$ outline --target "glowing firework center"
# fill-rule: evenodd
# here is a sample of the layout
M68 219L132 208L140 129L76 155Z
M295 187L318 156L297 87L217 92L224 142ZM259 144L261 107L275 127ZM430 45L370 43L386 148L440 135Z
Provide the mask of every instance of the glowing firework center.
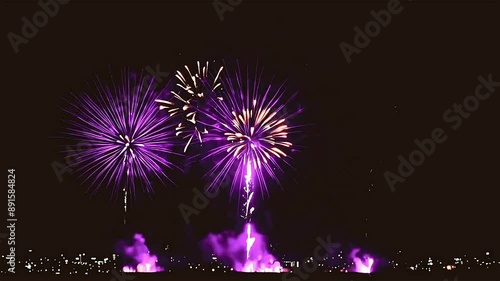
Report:
M119 156L123 155L123 164L127 166L126 168L126 172L127 176L130 175L130 165L132 162L135 157L136 159L136 155L133 150L138 148L136 147L144 147L144 144L138 143L134 143L135 139L130 139L128 135L123 136L120 133L119 138L121 138L115 141L123 146L123 147L119 154Z

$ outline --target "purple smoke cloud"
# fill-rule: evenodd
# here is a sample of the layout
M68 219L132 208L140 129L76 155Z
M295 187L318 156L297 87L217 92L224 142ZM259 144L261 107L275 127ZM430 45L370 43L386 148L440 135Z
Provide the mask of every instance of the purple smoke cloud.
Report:
M122 250L125 256L133 259L134 264L125 265L122 270L125 272L161 272L165 269L157 265L158 261L157 256L151 254L148 248L145 243L145 239L142 234L134 234L134 244L129 246L123 246Z
M235 271L242 272L282 272L283 269L280 262L271 254L268 251L266 238L255 231L255 227L251 224L247 223L243 232L237 235L231 232L225 232L218 234L209 234L202 242L204 250L209 251L231 265Z
M360 254L361 250L359 248L355 248L350 252L350 257L354 263L354 266L348 271L352 271L360 273L370 273L374 272L374 268L375 258L372 256L368 254Z

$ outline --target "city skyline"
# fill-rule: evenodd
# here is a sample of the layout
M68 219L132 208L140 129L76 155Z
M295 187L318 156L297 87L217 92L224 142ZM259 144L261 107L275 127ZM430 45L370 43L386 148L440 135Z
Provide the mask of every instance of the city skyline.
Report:
M28 250L28 253L15 262L22 268L17 272L24 273L41 273L52 272L56 274L73 274L77 275L100 274L107 274L114 270L120 271L123 264L121 255L116 253L98 256L87 253L79 253L75 255L60 254L55 257L41 256L32 250ZM393 270L434 272L445 271L481 270L487 272L497 272L500 268L500 261L493 252L486 252L481 255L470 255L466 254L444 257L429 257L425 259L405 259L400 250L389 259L380 259L378 265L378 271L389 271ZM164 272L180 272L185 270L215 272L235 272L234 268L226 264L214 254L202 261L194 261L185 256L171 256L167 253L159 255L158 263L167 267ZM325 272L342 272L347 273L353 269L354 263L349 257L349 253L341 250L333 255L324 258L318 262L318 266ZM312 261L314 257L304 257L300 259L291 259L283 255L279 257L285 272L293 271L294 268L299 268L301 264ZM7 273L7 268L4 263L0 270L1 274ZM4 254L0 258L9 260Z

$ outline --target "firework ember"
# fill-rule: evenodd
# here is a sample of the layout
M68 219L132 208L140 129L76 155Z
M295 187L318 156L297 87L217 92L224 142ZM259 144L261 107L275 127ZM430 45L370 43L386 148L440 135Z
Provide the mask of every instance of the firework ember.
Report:
M209 70L209 63L207 62L202 68L198 60L196 73L192 73L188 66L185 65L186 73L179 71L176 73L178 91L171 91L173 98L169 100L158 99L156 100L160 105L160 110L165 109L171 116L176 115L181 115L182 119L176 129L176 135L182 137L186 142L183 152L186 152L190 144L194 141L203 142L203 135L207 132L206 128L202 123L204 111L207 105L207 101L216 95L216 90L222 85L219 81L219 76L223 68L219 68L218 72L214 76Z

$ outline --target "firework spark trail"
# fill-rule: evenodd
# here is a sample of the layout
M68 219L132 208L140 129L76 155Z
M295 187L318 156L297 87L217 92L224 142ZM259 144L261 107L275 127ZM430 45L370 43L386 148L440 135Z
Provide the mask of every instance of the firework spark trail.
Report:
M245 235L246 261L240 271L252 272L261 271L279 271L280 266L272 256L263 258L261 254L267 253L265 249L254 249L258 233L253 234L253 227L251 218L254 211L252 204L255 190L261 191L262 195L267 191L265 176L269 176L279 184L275 170L283 171L280 166L280 161L290 165L287 159L287 150L291 150L292 143L288 141L288 135L297 127L291 127L287 124L289 119L301 111L288 114L284 109L288 102L295 97L296 93L287 100L284 99L285 93L284 84L277 86L272 82L267 85L262 84L262 72L255 71L255 77L250 77L250 71L244 77L239 67L234 75L224 72L222 76L222 87L223 91L219 97L208 99L210 107L205 113L210 122L204 123L208 129L205 139L218 142L218 146L210 150L202 160L214 157L217 161L207 174L215 175L215 179L209 184L208 189L214 189L218 188L220 181L227 177L229 171L236 171L232 183L232 191L243 192L242 218L246 220L244 235Z
M247 162L247 173L245 176L245 182L246 184L244 188L246 200L244 204L244 218L247 222L246 227L247 236L246 243L246 256L247 262L250 258L250 253L253 245L255 241L255 237L252 237L252 225L250 224L251 220L251 215L254 211L254 207L251 207L250 208L254 192L253 194L251 183L252 181L252 170L251 163Z
M165 109L171 116L176 115L182 115L182 121L178 125L176 129L176 135L181 137L186 140L186 144L184 148L185 153L194 139L201 143L204 141L202 135L207 133L205 126L200 122L203 118L203 109L206 105L207 101L214 96L221 85L219 78L223 68L220 67L216 75L212 75L209 69L208 61L202 68L199 61L197 63L197 72L193 74L186 64L185 68L188 73L184 74L180 71L177 71L176 76L179 82L175 85L180 89L177 91L170 91L174 98L170 100L157 99L156 102L160 103L160 110Z
M250 207L253 197L254 194L252 190L252 167L250 162L248 162L246 167L245 184L244 188L245 194L244 212L244 216L242 217L248 222L252 221L251 220L251 215L254 211L254 207Z
M75 143L89 143L90 145L84 149L69 151L75 156L79 173L84 183L90 182L89 190L93 194L103 187L111 187L113 196L123 188L125 193L135 197L136 187L141 187L148 193L153 192L151 177L170 180L163 168L178 168L170 161L170 157L176 153L172 149L174 137L174 126L171 117L158 111L155 100L159 93L153 89L154 77L147 81L142 74L138 76L128 71L124 70L118 85L113 81L111 85L106 85L97 77L95 84L97 97L93 98L85 92L79 96L74 95L75 101L69 103L69 107L64 109L72 118L67 121L68 127L64 133L66 139ZM126 196L124 202L126 211Z
M247 167L251 166L252 178L250 183L251 189L250 195L256 190L267 193L267 187L265 178L266 174L279 184L275 170L283 171L279 164L280 160L289 166L287 150L291 150L292 143L288 141L288 135L298 127L288 126L288 119L298 114L300 111L289 114L283 111L289 101L295 97L296 93L291 96L289 100L284 100L285 93L284 84L276 86L272 82L267 85L262 85L262 72L256 72L255 77L250 77L249 71L245 78L239 68L234 75L224 72L222 76L222 87L224 91L219 98L211 98L210 112L205 115L212 121L206 123L208 130L205 140L218 141L218 146L210 150L202 160L214 157L217 161L207 174L216 174L215 178L208 188L213 189L217 188L220 181L226 177L230 170L234 169L236 173L232 183L232 191L238 190L242 187L248 188L246 179Z

